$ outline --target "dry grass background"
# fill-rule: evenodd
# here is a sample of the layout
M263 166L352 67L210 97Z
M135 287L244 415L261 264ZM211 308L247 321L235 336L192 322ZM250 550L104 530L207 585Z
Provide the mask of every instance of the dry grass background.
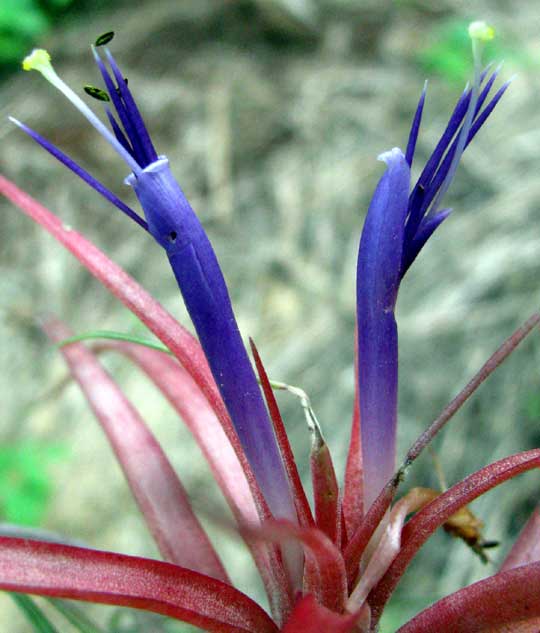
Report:
M229 2L213 0L119 2L74 23L61 23L41 45L52 51L58 72L73 86L98 82L88 46L104 30L118 31L112 47L129 80L159 151L168 155L174 171L204 223L220 257L243 333L254 337L273 377L303 387L310 395L341 470L345 454L353 390L352 355L355 256L363 218L375 184L383 169L375 156L394 145L403 147L424 76L414 59L443 20L484 18L495 25L505 46L520 51L503 68L502 78L519 75L487 126L467 152L446 203L456 211L430 243L403 285L398 305L401 380L399 444L401 453L514 327L538 307L540 228L539 14L534 2L396 2L349 0ZM143 333L138 323L50 238L2 200L0 256L2 441L32 438L45 442L60 441L70 447L70 458L54 466L54 498L44 526L85 540L94 547L152 556L156 554L104 438L74 385L51 396L66 371L56 352L27 319L48 310L62 317L77 333L99 328ZM36 74L18 74L1 86L1 171L97 243L187 324L177 287L162 254L150 239L5 121L11 113L46 135L129 201L130 192L121 184L126 170L79 115ZM493 376L435 444L450 483L505 454L538 446L540 416L529 405L539 393L539 340L536 334ZM191 440L170 409L131 367L111 356L105 362L167 448L204 520L204 508L221 503ZM395 596L397 622L439 596L489 573L462 544L439 533L423 550ZM538 500L538 476L533 473L487 495L473 507L486 523L486 535L503 543L493 558L501 560L514 534ZM426 158L435 142L462 87L436 76L432 77L417 156ZM207 521L237 583L248 593L257 593L245 554ZM299 459L305 465L309 441L298 403L280 398ZM5 595L0 597L1 631L27 631ZM429 458L422 459L405 485L437 485Z

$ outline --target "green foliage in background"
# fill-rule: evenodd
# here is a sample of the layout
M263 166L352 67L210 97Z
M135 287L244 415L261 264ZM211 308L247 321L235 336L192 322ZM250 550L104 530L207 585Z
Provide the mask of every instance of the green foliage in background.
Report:
M472 63L470 51L470 39L468 35L468 21L452 19L439 22L428 34L428 45L417 53L416 60L426 75L439 75L450 81L462 84L467 82L470 78L472 73ZM485 59L492 59L505 60L514 59L520 54L518 49L506 49L501 45L499 37L485 43Z
M5 65L17 63L36 39L44 33L50 25L52 17L62 10L72 5L74 0L1 0L0 5L0 65Z
M150 630L154 633L196 633L203 630L194 626L171 620L160 615L129 609L115 608L111 610L111 615L105 628L99 625L86 615L83 609L75 603L68 600L46 599L36 599L21 593L11 593L10 596L26 619L32 628L32 633L67 633L72 631L78 633L145 633Z
M531 421L536 422L540 422L540 393L533 391L528 394L525 399L525 411L527 418Z
M51 24L52 17L62 10L73 4L73 0L1 0L0 5L0 65L17 63L36 39L46 31Z
M78 633L146 633L150 631L154 633L196 633L203 630L187 624L174 621L159 615L130 609L116 608L112 610L112 614L105 629L89 618L77 604L70 601L55 599L37 600L24 594L13 593L9 594L32 628L32 633L67 633L72 631ZM61 623L62 629L58 628L56 622ZM67 623L69 628L64 628Z
M21 611L23 612L35 633L59 633L57 628L49 621L43 612L30 597L23 594L14 593L10 595Z
M52 485L49 473L49 467L50 463L66 456L68 452L66 448L57 444L42 444L26 441L17 443L11 443L0 447L0 520L20 525L35 526L40 525L52 493Z
M146 633L151 630L154 633L202 633L202 629L176 620L172 620L156 614L129 609L124 609L120 608L114 610L108 622L107 627L108 633Z

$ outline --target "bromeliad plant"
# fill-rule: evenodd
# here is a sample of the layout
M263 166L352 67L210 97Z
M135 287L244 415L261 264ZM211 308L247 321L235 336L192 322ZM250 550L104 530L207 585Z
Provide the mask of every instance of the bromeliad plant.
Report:
M98 38L93 53L106 90L88 86L85 91L104 102L110 130L56 74L45 51L36 49L24 62L24 68L38 70L73 103L130 167L126 180L139 198L144 218L37 132L12 118L21 129L151 235L166 254L198 336L198 342L137 283L78 232L64 226L57 217L1 176L0 191L59 241L160 339L169 353L115 335L90 348L72 339L61 348L73 377L79 383L110 442L165 562L24 538L0 537L0 587L9 591L134 607L194 624L207 631L247 633L339 633L376 631L383 609L409 563L426 539L441 526L461 538L485 558L480 523L466 506L474 499L517 474L540 466L540 449L514 455L485 467L443 493L418 487L394 503L400 480L421 451L479 385L540 322L538 312L510 336L409 451L397 472L395 458L397 410L398 344L394 311L400 282L431 235L451 212L440 207L463 153L507 89L508 82L490 96L499 71L479 70L479 47L493 32L481 22L471 25L476 77L459 99L438 144L411 188L411 171L426 93L420 97L405 153L396 148L380 155L386 166L368 210L359 247L357 271L357 386L350 445L343 486L339 486L327 445L305 395L296 389L270 383L254 343L252 347L258 380L242 342L222 272L205 231L170 170L167 157L158 155L123 75L106 46L113 33ZM231 585L228 574L191 508L183 486L153 434L97 360L97 351L113 350L132 360L170 401L196 438L234 515L240 533L252 555L268 594L270 613ZM536 512L499 572L434 604L401 628L401 632L530 630L540 617L539 519ZM311 468L315 507L308 503L272 390L281 386L301 395L312 432ZM42 326L53 342L65 342L73 334L59 321L50 317Z

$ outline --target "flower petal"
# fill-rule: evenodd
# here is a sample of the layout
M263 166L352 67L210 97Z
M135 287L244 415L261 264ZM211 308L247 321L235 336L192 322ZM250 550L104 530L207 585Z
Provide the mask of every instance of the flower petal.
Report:
M128 117L132 124L134 129L133 136L137 137L141 144L145 160L141 165L143 167L157 160L157 154L150 137L145 124L125 79L114 58L106 47L105 51L110 65L116 80L118 89Z
M48 152L84 181L125 214L146 230L148 230L147 223L134 211L119 199L119 198L73 160L38 133L19 121L12 117L9 119L17 125Z
M114 82L102 59L100 57L96 49L93 49L95 60L103 79L114 108L129 140L130 148L137 163L143 167L152 162L145 152L139 135L129 115L125 104L120 95L120 91ZM114 125L111 121L111 117L108 115L109 120L118 139L118 135ZM122 84L125 84L123 77ZM154 149L154 155L156 154Z
M296 513L290 488L273 429L252 367L238 330L227 287L213 248L199 220L170 171L167 159L163 157L144 169L141 175L128 177L127 182L132 185L144 211L151 234L165 250L215 380L246 455L273 516L296 520Z
M394 314L394 309L401 277L401 264L405 221L408 205L410 168L402 152L396 148L380 157L387 163L387 169L378 184L367 214L360 243L357 270L357 307L360 409L364 478L364 504L367 509L393 474L395 463L395 437L396 429L398 364L397 329Z
M427 88L427 80L424 85L414 117L407 145L406 154L406 159L409 166L412 166L413 159L420 126L424 107Z
M433 216L428 215L423 219L414 236L410 242L405 241L403 253L401 277L403 278L406 273L428 240L442 223L451 213L453 209L444 209L439 211Z

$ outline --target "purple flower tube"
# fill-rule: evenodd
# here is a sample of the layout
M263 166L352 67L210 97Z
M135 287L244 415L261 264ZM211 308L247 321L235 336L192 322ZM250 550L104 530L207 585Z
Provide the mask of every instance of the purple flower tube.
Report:
M487 71L476 72L473 87L464 91L457 103L446 128L414 187L410 189L410 175L425 99L425 88L422 93L413 121L405 155L397 147L379 157L387 167L377 186L368 210L360 242L357 267L358 370L364 486L364 505L366 511L395 472L398 383L398 336L394 310L401 281L431 235L450 214L450 209L439 209L440 202L451 183L463 152L496 106L509 84L505 83L486 104L489 93L498 74L498 69L489 76Z
M106 103L106 113L112 132L58 76L50 64L50 57L46 51L36 49L23 63L23 68L37 70L66 96L113 147L132 170L126 181L135 191L144 213L145 219L131 209L74 161L36 132L16 120L12 120L51 154L152 235L166 253L215 380L251 467L272 514L296 522L297 518L291 491L270 419L254 372L239 332L225 281L212 246L201 224L171 172L167 158L157 155L143 120L125 80L109 50L105 49L110 71L95 48L94 56L108 92L92 87L84 88L88 93ZM114 107L114 115L109 106L110 102Z

